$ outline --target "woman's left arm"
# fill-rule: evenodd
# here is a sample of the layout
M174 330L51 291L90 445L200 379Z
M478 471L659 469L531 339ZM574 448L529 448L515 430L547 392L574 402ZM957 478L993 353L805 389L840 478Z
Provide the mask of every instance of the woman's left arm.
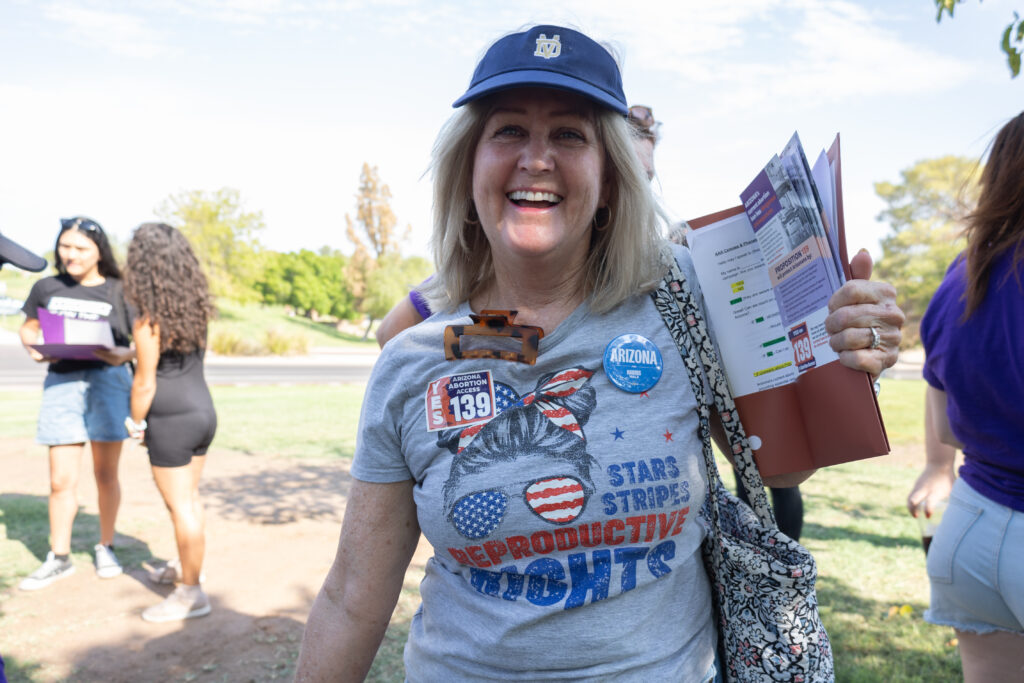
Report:
M854 279L850 280L834 293L829 302L830 313L825 322L826 329L830 335L830 346L839 354L841 363L853 369L867 372L875 379L884 370L895 364L902 336L901 329L905 321L905 315L896 303L896 289L888 283L869 281L872 269L872 260L868 253L862 249L851 261L850 266Z
M139 423L148 415L156 390L156 371L160 355L160 348L159 327L151 324L146 320L136 319L133 325L133 330L137 359L137 365L132 386L131 397L131 417L134 422Z

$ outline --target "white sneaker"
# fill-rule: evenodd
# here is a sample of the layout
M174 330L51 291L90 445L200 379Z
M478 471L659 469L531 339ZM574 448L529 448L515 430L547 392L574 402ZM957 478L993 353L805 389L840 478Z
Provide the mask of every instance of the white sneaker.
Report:
M39 590L62 578L69 576L74 573L75 568L70 559L64 560L57 559L52 551L49 551L45 560L42 565L19 584L19 588L26 591Z
M95 557L94 562L98 577L103 579L112 578L122 574L123 569L114 552L112 547L106 546L98 543L94 548Z
M160 603L143 611L142 618L149 622L160 622L177 621L204 616L211 612L211 608L208 598L199 586L192 586L180 585Z

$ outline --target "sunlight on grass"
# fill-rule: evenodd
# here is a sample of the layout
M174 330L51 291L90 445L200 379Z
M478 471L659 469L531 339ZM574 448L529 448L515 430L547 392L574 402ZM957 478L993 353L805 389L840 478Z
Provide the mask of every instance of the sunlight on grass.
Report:
M221 299L217 303L218 317L210 322L210 339L219 334L231 333L245 339L262 341L270 329L285 335L303 335L308 337L310 347L349 347L355 349L376 349L376 342L372 335L364 342L360 335L347 334L336 330L333 324L325 322L315 322L302 316L288 315L284 306L255 304L242 304Z
M889 439L892 445L922 442L924 431L924 398L926 383L923 379L913 380L893 380L883 379L878 397L879 404Z
M863 683L885 680L909 682L957 681L961 679L959 660L956 649L947 645L953 630L924 623L922 615L928 604L929 586L918 527L905 509L905 499L919 471L895 464L883 457L823 469L801 487L805 503L805 526L802 541L815 557L819 567L818 593L822 616L831 638L835 654L837 681Z
M314 385L226 387L211 387L218 418L218 428L213 447L235 450L254 454L317 457L351 457L354 450L356 428L365 385ZM34 438L36 420L42 393L41 389L30 391L0 391L0 438Z
M218 430L213 447L258 454L312 457L352 457L359 412L365 387L361 385L322 386L318 385L286 386L214 387L212 392L218 415Z

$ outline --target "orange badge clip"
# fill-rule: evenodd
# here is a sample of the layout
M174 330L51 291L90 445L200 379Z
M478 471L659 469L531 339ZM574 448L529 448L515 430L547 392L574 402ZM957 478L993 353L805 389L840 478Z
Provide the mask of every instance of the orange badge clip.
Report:
M446 359L481 358L498 359L535 365L537 357L539 341L544 335L543 329L535 326L517 325L513 322L517 314L516 310L483 310L478 314L470 314L474 325L451 325L445 328L444 337L444 346ZM487 336L520 339L521 347L520 351L497 349L461 349L461 340L462 336Z

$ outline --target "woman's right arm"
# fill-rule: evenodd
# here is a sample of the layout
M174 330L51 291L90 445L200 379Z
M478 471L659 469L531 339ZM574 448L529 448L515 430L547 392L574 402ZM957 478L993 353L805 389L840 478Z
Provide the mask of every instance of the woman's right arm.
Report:
M413 481L384 484L369 483L355 480L351 488L336 556L308 618L298 659L295 681L363 681L368 672L387 627L403 585L406 570L417 545L420 533L413 496Z
M946 435L955 441L950 428L946 411L946 393L929 385L926 390L925 413L925 437L926 467L916 482L907 500L907 506L912 516L917 517L917 507L921 502L925 502L925 514L930 517L936 501L949 497L956 476L954 463L957 448L946 441Z
M49 359L35 349L31 348L31 344L36 344L40 330L40 324L38 319L27 317L19 330L19 336L22 344L32 359L38 362L47 362Z
M414 305L410 297L406 296L401 300L389 311L381 322L376 332L376 339L381 349L392 338L402 331L419 323L424 319Z
M159 328L150 324L147 320L136 319L133 325L133 335L137 360L137 364L132 385L130 407L131 419L138 423L147 418L156 390L156 373L160 355L160 345Z

